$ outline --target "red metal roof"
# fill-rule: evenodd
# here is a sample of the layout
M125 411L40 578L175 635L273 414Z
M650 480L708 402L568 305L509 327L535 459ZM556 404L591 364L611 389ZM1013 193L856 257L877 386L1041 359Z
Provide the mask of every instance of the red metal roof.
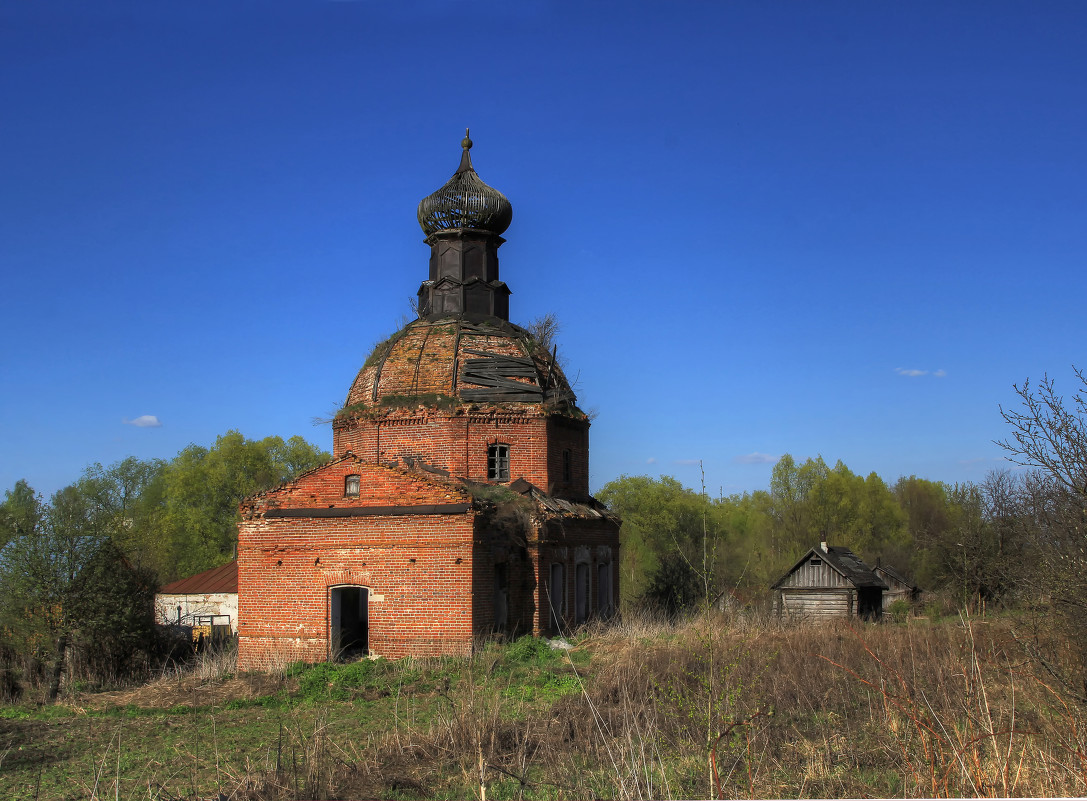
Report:
M185 578L173 582L159 589L159 594L193 594L238 593L238 577L237 560L225 565Z

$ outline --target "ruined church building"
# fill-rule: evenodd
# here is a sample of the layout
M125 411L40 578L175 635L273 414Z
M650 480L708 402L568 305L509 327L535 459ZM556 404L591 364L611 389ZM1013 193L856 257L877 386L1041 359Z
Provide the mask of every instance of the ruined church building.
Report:
M470 159L471 140L466 135L459 167L449 182L420 202L417 217L431 251L428 275L419 288L419 317L373 350L352 382L344 406L333 421L333 460L279 487L244 500L238 538L239 669L255 669L300 659L312 662L370 654L388 657L469 653L478 640L496 633L562 633L594 616L610 615L618 600L619 521L589 495L589 423L552 351L509 320L509 289L499 276L498 251L513 214L508 198L479 179Z

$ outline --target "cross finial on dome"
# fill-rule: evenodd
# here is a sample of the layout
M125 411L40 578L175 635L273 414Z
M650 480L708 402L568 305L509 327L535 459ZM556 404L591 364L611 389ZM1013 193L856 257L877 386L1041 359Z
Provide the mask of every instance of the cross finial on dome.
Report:
M512 217L512 208L507 198L500 192L484 183L474 169L469 152L473 144L466 127L466 134L461 144L463 149L459 167L450 179L444 186L421 201L418 208L418 220L425 234L429 236L437 232L454 229L483 231L500 236L510 224Z
M461 173L465 171L474 169L472 165L469 152L473 145L469 135L469 128L466 127L465 137L461 143L463 150L461 161L459 166L455 174Z

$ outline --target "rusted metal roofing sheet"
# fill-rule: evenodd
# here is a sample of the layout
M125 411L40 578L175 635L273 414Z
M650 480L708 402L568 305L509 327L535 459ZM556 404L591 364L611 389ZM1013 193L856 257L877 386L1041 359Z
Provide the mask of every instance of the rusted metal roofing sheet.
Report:
M186 578L180 579L162 587L158 593L162 594L193 594L238 593L238 577L237 560L227 564Z

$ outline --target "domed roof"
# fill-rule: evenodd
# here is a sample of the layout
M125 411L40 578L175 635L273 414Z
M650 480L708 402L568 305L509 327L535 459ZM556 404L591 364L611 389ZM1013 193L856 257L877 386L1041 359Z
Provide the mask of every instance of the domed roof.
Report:
M549 352L524 329L495 318L478 324L461 317L447 317L435 320L416 320L376 347L353 382L342 414L380 408L431 406L450 408L465 404L510 404L547 406L549 410L583 416L575 407L576 398L560 367Z
M473 144L466 128L466 135L461 144L463 149L460 165L450 180L443 186L420 202L417 214L419 223L426 236L445 230L469 229L486 231L498 235L502 234L509 226L512 220L512 207L509 201L502 193L483 182L473 168L469 152Z

